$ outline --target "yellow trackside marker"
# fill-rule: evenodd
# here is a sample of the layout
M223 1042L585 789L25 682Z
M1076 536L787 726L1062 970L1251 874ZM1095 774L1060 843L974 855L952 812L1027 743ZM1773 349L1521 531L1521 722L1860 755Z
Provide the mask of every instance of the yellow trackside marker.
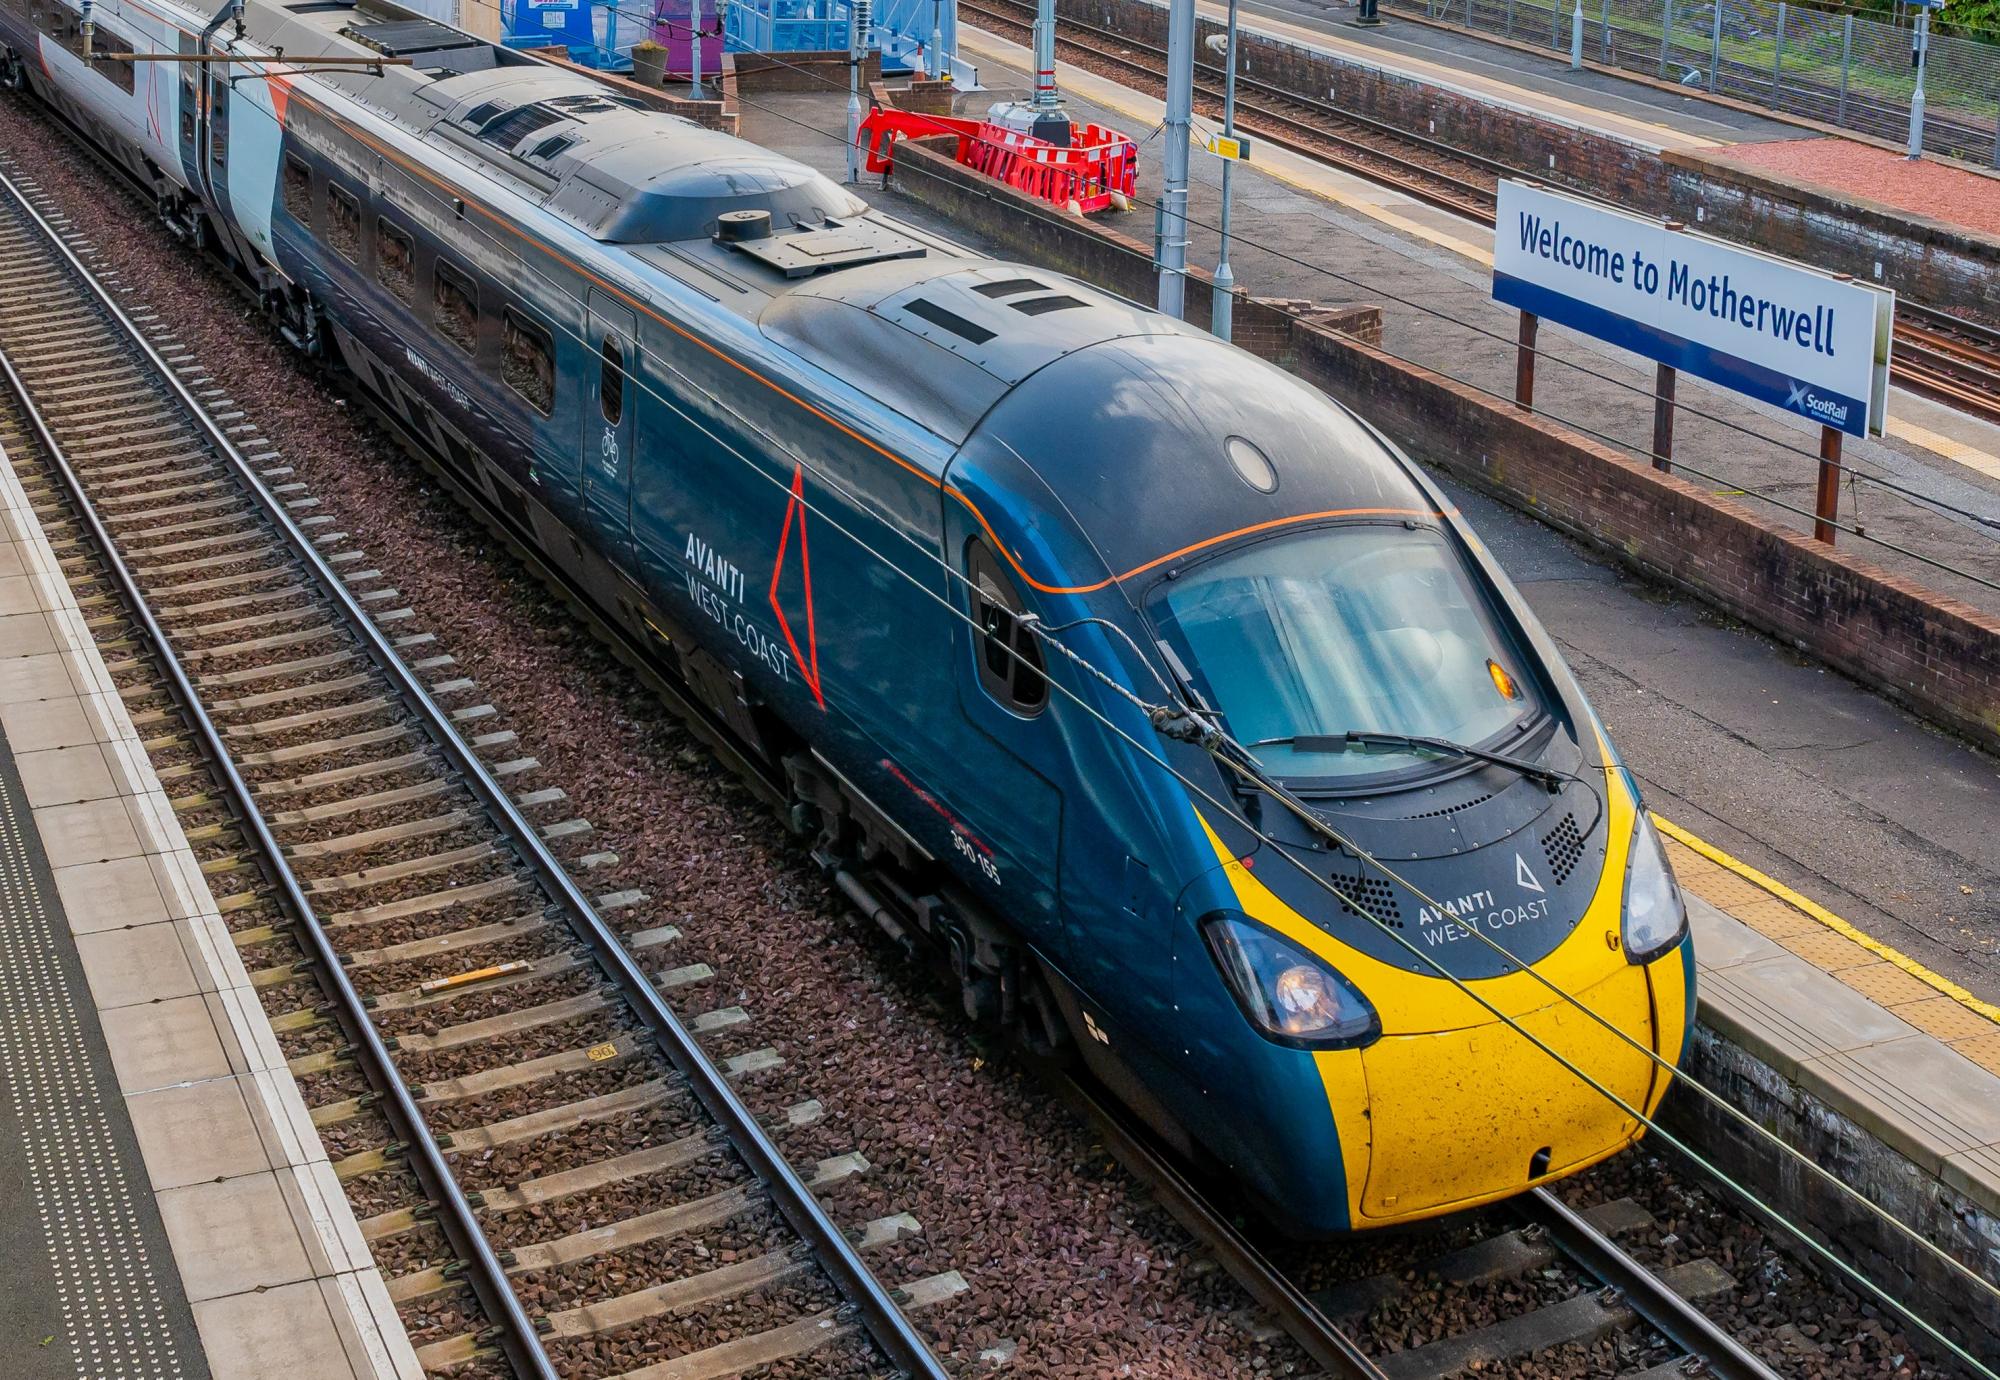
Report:
M618 1052L618 1047L615 1042L607 1042L592 1047L586 1051L586 1057L593 1062L601 1062L615 1057Z
M522 959L507 962L420 983L419 992L425 996L455 989L497 977L527 971L531 965Z
M1250 144L1247 139L1216 133L1210 136L1206 145L1206 150L1219 158L1235 161L1248 161L1250 157Z
M1996 1023L2000 1023L2000 1007L1982 1000L1966 989L1879 940L1768 875L1655 814L1651 816L1661 831L1686 847L1748 881L1822 925L1890 963L1964 1007Z

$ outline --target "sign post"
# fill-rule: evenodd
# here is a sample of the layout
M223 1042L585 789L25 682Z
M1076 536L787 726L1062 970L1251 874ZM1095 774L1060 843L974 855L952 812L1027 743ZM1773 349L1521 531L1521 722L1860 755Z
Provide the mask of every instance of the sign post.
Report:
M1838 488L1841 471L1842 432L1830 426L1821 428L1820 459L1816 497L1814 534L1816 539L1830 545L1835 544L1837 529Z
M1678 375L1689 374L1818 424L1823 429L1818 536L1832 539L1840 436L1879 434L1884 424L1894 293L1793 262L1532 184L1504 179L1500 185L1494 254L1493 298L1523 313L1516 401L1526 407L1532 398L1532 319L1543 318L1648 357L1657 364L1653 462L1663 472L1671 467Z
M1677 373L1672 366L1661 362L1657 367L1652 452L1654 468L1662 472L1671 472Z
M1516 404L1524 410L1532 411L1537 340L1539 317L1523 309L1520 315L1517 351Z

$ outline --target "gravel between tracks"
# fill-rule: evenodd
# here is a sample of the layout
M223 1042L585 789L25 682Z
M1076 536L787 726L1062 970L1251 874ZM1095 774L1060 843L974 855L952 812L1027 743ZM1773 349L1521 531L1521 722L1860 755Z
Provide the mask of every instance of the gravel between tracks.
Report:
M664 951L672 964L710 962L718 975L682 1004L691 1009L742 1003L758 1041L777 1047L787 1062L745 1087L754 1106L768 1112L811 1097L825 1103L824 1121L782 1141L795 1161L858 1149L872 1167L829 1199L845 1223L905 1210L921 1219L926 1235L879 1252L873 1262L891 1284L956 1267L972 1285L968 1296L918 1317L955 1369L975 1374L980 1351L1008 1339L1017 1345L1010 1376L1212 1376L1309 1370L1288 1340L1256 1341L1227 1316L1244 1302L1079 1127L1002 1059L988 1064L951 1007L836 902L780 827L697 748L651 695L411 462L314 379L218 276L167 239L143 204L119 193L34 111L0 100L0 133L124 278L125 300L145 303L173 326L343 526L392 579L438 641L544 767L536 783L560 785L623 863L590 879L592 891L636 886L649 893L644 924L676 924L685 936ZM1743 1219L1694 1206L1641 1155L1626 1155L1575 1186L1579 1199L1630 1193L1648 1204L1681 1242L1726 1241L1745 1289L1730 1314L1786 1373L1813 1377L1912 1376L1908 1342L1774 1253ZM1402 1238L1314 1253L1325 1278L1355 1277L1431 1253ZM1519 1375L1616 1375L1628 1353L1603 1348L1508 1369ZM362 1213L409 1201L403 1178L392 1172L359 1189Z

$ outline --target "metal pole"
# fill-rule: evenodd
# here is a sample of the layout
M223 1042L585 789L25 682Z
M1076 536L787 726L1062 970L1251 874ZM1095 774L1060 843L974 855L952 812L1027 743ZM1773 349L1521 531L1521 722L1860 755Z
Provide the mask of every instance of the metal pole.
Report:
M1912 59L1916 74L1915 85L1910 104L1910 117L1907 156L1912 161L1921 159L1926 100L1925 81L1930 10L1927 5L1919 10L1914 34Z
M1600 18L1602 59L1608 64L1614 61L1614 47L1609 12L1610 0L1602 0Z
M1516 387L1516 405L1524 410L1532 411L1535 372L1536 346L1539 317L1523 310L1520 314L1518 337Z
M941 10L942 0L933 0L933 28L931 36L931 77L935 80L945 80L950 70L949 62L944 50L941 23Z
M1038 111L1053 110L1058 104L1055 82L1056 17L1054 0L1037 0L1036 15L1032 31L1033 58L1035 68L1032 104Z
M1816 539L1829 545L1835 544L1841 455L1843 433L1830 426L1823 426L1819 449L1820 459L1817 488L1814 534Z
M1713 0L1712 7L1711 44L1711 62L1707 85L1707 89L1712 95L1715 91L1720 57L1720 44L1723 12L1722 7L1722 0Z
M690 0L690 54L691 68L690 99L701 100L703 17L704 0Z
M1231 339L1233 324L1233 299L1234 277L1229 258L1233 166L1237 160L1230 158L1223 161L1221 177L1220 252L1211 295L1211 331L1226 342ZM1228 11L1224 122L1223 137L1233 139L1236 133L1234 121L1236 88L1238 0L1230 0Z
M1775 109L1779 104L1779 96L1782 86L1782 67L1786 44L1787 0L1779 0L1777 15L1777 25L1773 69L1771 104Z
M1845 16L1843 28L1843 40L1839 94L1836 124L1846 125L1848 87L1855 16L1850 13Z
M1164 161L1161 232L1157 257L1159 311L1177 319L1184 316L1188 232L1187 213L1195 26L1195 0L1170 0L1164 132Z
M1583 63L1583 45L1584 25L1583 0L1573 0L1570 54L1570 66L1572 70L1581 70Z
M847 113L847 180L851 185L859 182L861 159L859 141L862 113L860 76L866 53L869 16L869 0L850 0L850 96Z
M1661 80L1666 78L1673 20L1673 0L1664 0L1663 17L1658 75Z
M1670 366L1661 363L1657 368L1656 381L1656 400L1652 449L1654 467L1661 472L1671 472L1676 384L1676 370Z

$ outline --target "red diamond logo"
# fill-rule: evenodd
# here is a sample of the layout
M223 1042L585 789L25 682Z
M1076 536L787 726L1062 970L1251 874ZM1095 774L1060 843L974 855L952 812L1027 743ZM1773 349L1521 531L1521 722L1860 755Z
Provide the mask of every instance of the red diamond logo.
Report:
M800 465L795 471L774 567L769 596L771 605L794 661L822 711L826 708L819 673L810 563L807 541L803 469ZM779 591L796 521L798 560L801 572L806 634L806 650L802 652L792 625L780 600Z

